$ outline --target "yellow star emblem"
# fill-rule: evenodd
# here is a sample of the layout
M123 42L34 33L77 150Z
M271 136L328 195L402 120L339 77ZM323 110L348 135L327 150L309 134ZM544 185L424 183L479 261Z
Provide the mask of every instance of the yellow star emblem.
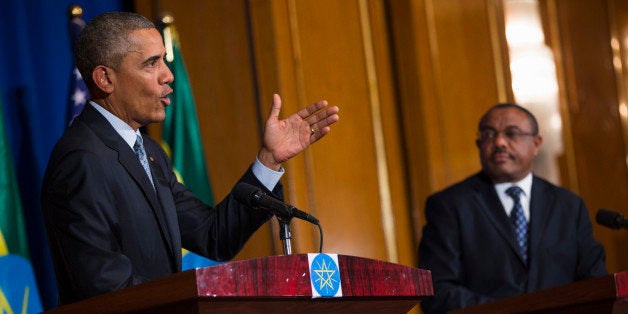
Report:
M321 264L318 264L318 269L315 269L314 272L318 277L313 281L319 283L319 290L324 289L322 288L329 289L334 289L334 284L337 280L331 277L336 273L337 270L329 269L327 265L324 259Z

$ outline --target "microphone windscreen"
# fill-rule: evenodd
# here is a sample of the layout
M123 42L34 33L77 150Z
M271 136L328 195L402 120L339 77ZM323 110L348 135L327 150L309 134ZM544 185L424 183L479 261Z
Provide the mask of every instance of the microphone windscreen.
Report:
M254 196L261 189L245 182L240 182L236 184L232 190L232 194L237 201L247 205L248 206L253 207L257 204L253 204Z
M603 209L599 209L596 215L596 222L601 225L614 229L619 229L621 225L622 216L620 213Z

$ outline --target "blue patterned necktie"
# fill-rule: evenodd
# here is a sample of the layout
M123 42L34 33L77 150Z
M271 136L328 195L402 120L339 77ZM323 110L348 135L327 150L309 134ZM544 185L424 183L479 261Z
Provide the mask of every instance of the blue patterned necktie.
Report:
M515 230L517 242L518 242L523 260L527 262L527 254L528 232L528 227L527 223L520 200L520 194L523 192L521 188L517 186L512 186L506 190L506 194L511 197L514 201L514 205L510 215L510 218Z
M136 141L133 147L134 151L143 167L150 181L153 186L153 190L155 188L154 185L152 177L146 154L143 144L143 140L141 136L137 135Z

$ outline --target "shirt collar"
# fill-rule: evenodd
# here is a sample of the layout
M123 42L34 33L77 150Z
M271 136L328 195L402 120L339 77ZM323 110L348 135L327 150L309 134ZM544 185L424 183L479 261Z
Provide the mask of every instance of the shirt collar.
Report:
M505 195L505 190L514 185L519 186L523 191L524 196L528 198L530 197L533 176L532 173L528 173L528 175L521 180L517 182L511 182L501 183L495 184L495 188L499 196L500 195Z
M141 136L140 130L133 130L133 128L125 122L101 106L91 100L89 103L99 112L100 112L116 131L132 149L137 139L137 136Z

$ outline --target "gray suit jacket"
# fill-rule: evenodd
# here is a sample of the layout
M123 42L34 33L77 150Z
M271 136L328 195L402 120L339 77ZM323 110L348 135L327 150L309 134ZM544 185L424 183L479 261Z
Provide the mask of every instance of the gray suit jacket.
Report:
M271 217L267 212L246 207L229 195L213 208L204 204L178 182L165 153L157 143L145 135L144 142L155 186L155 191L134 152L103 116L88 104L56 145L51 155L44 179L42 195L43 214L51 249L61 303L65 304L126 287L181 271L181 246L198 254L217 260L226 260L235 256L254 232ZM267 191L249 169L240 180L257 186L278 198L283 198L283 188L279 183L273 192Z
M419 267L432 271L435 296L422 302L423 310L427 313L443 313L450 310L487 302L494 299L503 298L606 274L604 249L593 237L589 213L582 199L574 194L535 176L532 184L530 208L528 263L523 262L516 242L514 229L489 178L481 172L432 196L427 199L425 213L427 221L419 247Z

